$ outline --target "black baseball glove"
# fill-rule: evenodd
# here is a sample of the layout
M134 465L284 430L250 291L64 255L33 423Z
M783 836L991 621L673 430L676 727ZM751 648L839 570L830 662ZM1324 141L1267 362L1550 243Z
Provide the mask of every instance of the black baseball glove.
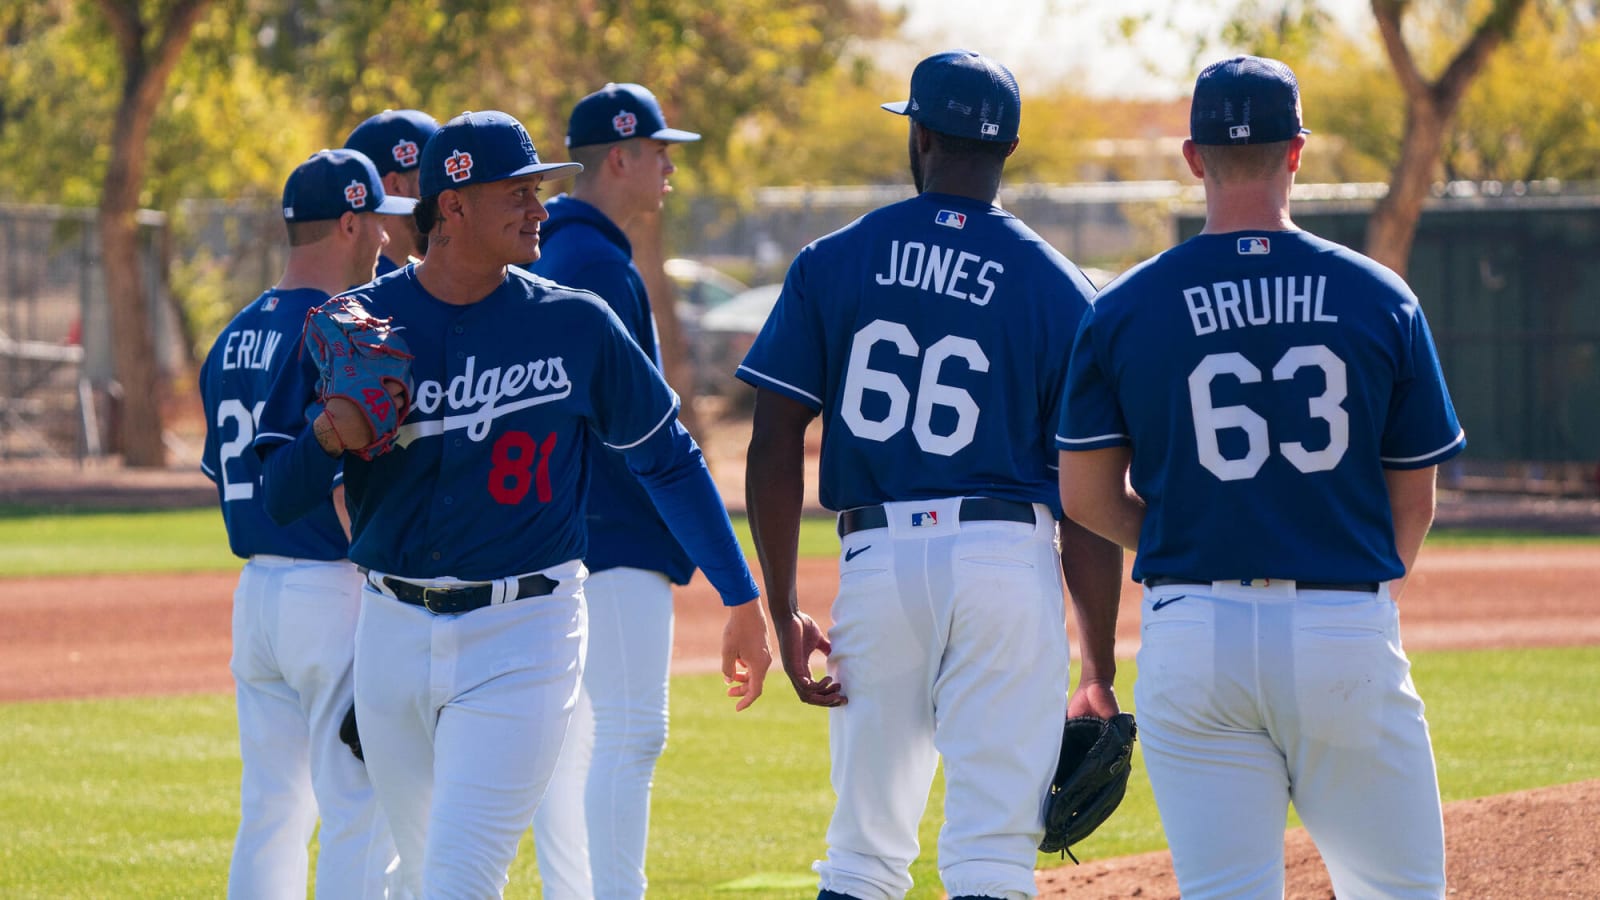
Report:
M1038 848L1045 852L1069 852L1068 847L1084 839L1109 817L1123 799L1131 771L1133 745L1136 738L1135 720L1131 714L1121 713L1107 720L1092 716L1071 717L1066 721L1058 765L1046 798L1045 817L1046 833Z
M353 702L344 717L338 732L339 739L348 745L355 758L364 762L364 758L359 735Z

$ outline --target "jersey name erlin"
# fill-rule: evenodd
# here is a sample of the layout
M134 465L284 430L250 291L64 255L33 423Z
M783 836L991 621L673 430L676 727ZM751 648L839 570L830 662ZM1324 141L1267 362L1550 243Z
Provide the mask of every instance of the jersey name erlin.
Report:
M1302 323L1334 323L1338 317L1324 312L1323 303L1327 276L1276 276L1213 283L1183 289L1183 295L1196 336L1251 326Z
M248 369L265 371L269 370L276 351L282 341L282 334L274 330L243 330L227 335L222 360L222 370Z
M487 368L475 375L476 355L467 358L463 372L451 378L447 384L432 380L422 381L416 389L416 411L425 415L435 413L443 406L462 413L437 420L408 423L399 429L397 442L404 447L417 438L465 428L473 441L482 441L488 436L492 422L499 417L529 407L562 399L572 394L572 384L565 372L561 356L498 367ZM522 397L530 387L534 396ZM507 398L519 398L503 404Z
M1001 263L983 258L970 252L917 241L894 241L890 244L887 270L875 273L875 283L886 286L895 284L916 288L983 306L990 302L996 287L991 276L1003 274L1004 268ZM973 293L974 286L981 289L981 293Z

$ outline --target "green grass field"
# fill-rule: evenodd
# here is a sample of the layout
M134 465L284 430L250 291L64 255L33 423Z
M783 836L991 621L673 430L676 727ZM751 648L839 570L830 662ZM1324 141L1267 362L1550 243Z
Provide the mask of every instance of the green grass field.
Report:
M216 897L222 892L237 813L237 748L231 696L197 696L0 705L0 856L0 896L8 898ZM671 739L656 776L649 869L652 898L809 898L816 895L810 862L822 854L831 805L825 713L796 703L779 673L761 702L744 714L733 715L717 676L674 677ZM1415 676L1433 727L1443 793L1447 801L1600 777L1600 758L1571 748L1600 746L1600 647L1414 654ZM0 509L0 576L232 569L239 563L228 553L220 517L211 509L141 513L49 514ZM1126 800L1114 820L1076 850L1085 860L1159 849L1165 845L1140 764ZM943 790L938 783L922 827L923 856L914 867L916 899L940 896L933 857ZM813 519L801 531L802 554L829 557L838 551L830 519ZM525 840L507 897L539 896L531 846ZM1432 542L1474 544L1545 541L1501 533L1434 534ZM1126 661L1119 680L1133 684L1133 662ZM735 521L748 553L748 527ZM1064 860L1041 856L1040 866L1060 865Z
M0 705L0 834L0 895L9 898L216 897L223 888L237 809L238 768L231 697L197 696ZM655 780L650 866L652 898L814 898L810 862L824 851L823 834L833 798L827 780L826 713L800 705L780 683L746 714L732 714L716 675L674 678L671 739ZM1600 777L1600 755L1575 753L1572 748L1600 746L1600 647L1537 650L1417 653L1414 673L1432 720L1443 795L1448 801ZM1084 860L1159 849L1164 845L1142 764L1138 762L1128 798L1110 823L1077 850ZM922 828L923 857L914 868L917 899L940 896L933 858L942 793L937 788ZM524 842L507 897L538 897L531 845ZM1129 661L1120 674L1130 685L1135 674ZM1060 858L1040 857L1041 867L1062 864Z
M0 507L0 577L237 569L240 561L229 552L221 515L212 508L140 512L44 512L13 507ZM1533 536L1512 532L1476 529L1460 531L1436 531L1429 535L1429 543L1443 546L1548 543L1590 543L1600 547L1600 536ZM814 517L803 521L800 542L801 556L832 556L839 551L832 518ZM735 516L734 525L747 556L756 555L746 519Z

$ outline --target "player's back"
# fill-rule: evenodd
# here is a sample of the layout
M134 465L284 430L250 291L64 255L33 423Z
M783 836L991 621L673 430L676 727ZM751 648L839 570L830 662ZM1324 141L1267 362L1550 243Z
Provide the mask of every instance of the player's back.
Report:
M320 560L343 559L347 554L347 542L331 503L286 527L276 525L266 513L261 487L262 463L252 444L273 380L298 352L307 311L329 298L322 291L305 289L284 291L268 290L237 314L220 333L203 363L200 380L201 396L208 428L200 467L216 484L232 551L241 558L261 554Z
M740 377L760 388L777 391L821 411L824 424L820 490L823 506L839 509L891 501L976 494L1058 507L1050 437L1072 335L1094 289L1080 271L1013 216L988 204L946 194L926 193L876 211L805 248L793 263L777 306L740 370Z
M1337 582L1381 581L1400 575L1383 469L1429 466L1458 452L1464 442L1442 382L1424 317L1414 295L1394 273L1347 249L1303 232L1241 232L1199 236L1133 270L1101 294L1078 352L1089 352L1115 392L1134 449L1132 484L1149 506L1135 574L1234 579L1268 577ZM1067 403L1085 402L1076 423L1094 420L1094 404L1073 391Z

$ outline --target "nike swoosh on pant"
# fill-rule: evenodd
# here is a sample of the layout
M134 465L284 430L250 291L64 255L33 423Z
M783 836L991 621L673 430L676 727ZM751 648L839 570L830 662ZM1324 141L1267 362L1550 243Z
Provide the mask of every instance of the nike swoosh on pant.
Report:
M1188 596L1179 594L1174 596L1161 598L1154 602L1151 607L1151 611L1157 611Z
M851 550L847 550L844 557L845 562L849 562L862 553L871 548L872 545L866 545Z

